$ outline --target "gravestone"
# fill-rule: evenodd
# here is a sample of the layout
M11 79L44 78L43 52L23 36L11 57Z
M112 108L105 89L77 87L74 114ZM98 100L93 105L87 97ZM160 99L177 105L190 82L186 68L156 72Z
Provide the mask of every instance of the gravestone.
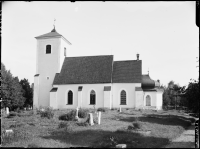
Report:
M93 117L92 113L89 113L89 123L90 125L94 125Z
M13 135L13 133L14 133L12 129L8 129L10 130L5 130L5 135L8 136Z
M9 115L9 109L10 108L6 107L6 114Z
M101 111L99 111L98 114L98 123L100 126L101 116Z
M126 144L119 144L115 146L117 147L115 148L126 148Z
M79 108L77 106L76 110L76 114L75 118L78 119L78 112Z
M120 106L120 111L119 111L121 114L122 110L121 112L121 108Z

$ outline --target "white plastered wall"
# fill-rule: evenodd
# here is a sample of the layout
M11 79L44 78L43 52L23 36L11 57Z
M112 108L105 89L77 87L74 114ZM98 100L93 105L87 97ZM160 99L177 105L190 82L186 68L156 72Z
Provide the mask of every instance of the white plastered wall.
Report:
M142 109L144 105L144 99L143 101L144 97L144 92L142 91L136 91L135 90L136 94L135 100L136 98L135 103L135 108L138 109Z
M135 91L135 87L141 87L141 83L113 83L112 87L113 87L112 103L112 107L115 108L120 108L118 107L127 108L134 108L135 106L135 98L136 96ZM127 100L126 101L126 105L120 105L120 94L122 90L125 90L126 92L126 96Z
M146 106L146 96L149 95L150 95L151 101L151 107L155 107L156 109L157 103L157 92L155 91L145 91L144 94L144 101L143 99L144 103L144 109L145 107L148 108L148 106Z
M111 100L112 96L112 90L108 91L104 91L104 107L107 108L111 109L112 107L111 108L112 104L112 98Z
M39 100L39 76L35 76L34 79L34 88L33 101L33 105L38 108L39 106L39 102L38 104Z
M54 108L52 109L57 109L57 92L50 92L50 107Z
M39 105L44 106L50 106L50 91L52 88L52 84L55 76L56 75L54 74L59 72L60 65L59 67L59 51L61 43L61 39L59 38L50 38L52 39L46 38L48 39L38 39L37 42L37 75L38 73L40 78L39 93ZM51 54L46 54L46 45L51 45ZM49 79L46 78L48 77Z
M95 108L103 107L104 105L104 86L111 86L111 84L110 83L106 84L108 83L104 84L78 84L60 85L58 87L57 94L57 98L58 108L61 109L69 109L76 108L78 105L78 88L79 86L83 86L82 91L82 107L87 108L94 108L94 106L92 105L90 105L90 94L91 90L94 90L96 94L96 103ZM69 91L70 89L73 93L73 105L67 105L67 95Z
M59 72L60 74L60 71L61 69L65 58L64 53L64 48L66 48L66 57L68 57L68 54L70 50L70 44L67 42L62 38L61 39L61 45L59 51L60 49L60 55L59 60L60 58L59 64L60 66L58 74Z
M157 92L157 108L158 110L162 110L163 98L162 99L163 92Z
M80 108L84 107L82 105L82 90L80 91L78 91L78 107L82 107Z

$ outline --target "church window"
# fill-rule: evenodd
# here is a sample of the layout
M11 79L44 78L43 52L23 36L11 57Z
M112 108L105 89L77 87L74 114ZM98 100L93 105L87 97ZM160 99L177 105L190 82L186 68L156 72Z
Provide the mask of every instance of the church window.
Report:
M121 92L120 98L121 96L121 105L126 105L126 93L123 89Z
M51 52L51 45L46 45L46 54L50 54Z
M148 94L146 97L146 106L151 106L151 98Z
M90 104L95 104L96 100L96 95L94 90L93 89L90 93Z
M64 55L66 58L66 48L64 48Z
M68 104L72 105L73 103L73 92L70 90L68 93Z

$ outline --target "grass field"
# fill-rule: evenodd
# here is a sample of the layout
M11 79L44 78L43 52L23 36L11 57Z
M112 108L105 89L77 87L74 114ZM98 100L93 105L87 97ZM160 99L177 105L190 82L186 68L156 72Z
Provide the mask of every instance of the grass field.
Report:
M122 109L122 112L120 113L116 110L108 110L102 113L101 125L96 124L92 126L80 126L74 121L66 122L68 127L59 128L60 123L65 123L57 118L62 114L69 112L71 110L58 110L54 111L54 117L51 119L43 118L39 115L33 113L33 111L24 111L19 113L15 116L10 117L2 116L2 130L13 129L14 135L9 136L3 138L2 143L2 147L28 147L32 148L41 147L95 147L103 148L101 147L107 147L111 148L116 146L116 144L127 144L127 148L159 148L164 146L168 144L170 140L180 135L191 123L194 119L188 116L186 117L183 112L173 111L149 111L151 110L140 111L132 109ZM140 131L133 130L136 122ZM94 120L98 120L96 115L94 112ZM144 133L148 130L149 133Z

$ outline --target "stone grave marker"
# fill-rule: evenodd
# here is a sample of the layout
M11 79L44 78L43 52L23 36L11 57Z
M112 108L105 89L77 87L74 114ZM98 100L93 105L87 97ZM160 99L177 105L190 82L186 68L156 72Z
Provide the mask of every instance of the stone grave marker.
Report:
M121 112L121 108L120 106L120 111L119 111L121 114L122 110Z
M126 144L119 144L115 146L117 147L115 148L126 148Z
M6 107L6 114L9 115L9 109L10 108Z
M101 111L99 111L98 114L98 123L100 126L101 116Z
M76 110L76 114L75 118L78 119L78 112L79 108L77 106Z
M92 113L89 113L89 123L91 126L94 125L93 117Z

